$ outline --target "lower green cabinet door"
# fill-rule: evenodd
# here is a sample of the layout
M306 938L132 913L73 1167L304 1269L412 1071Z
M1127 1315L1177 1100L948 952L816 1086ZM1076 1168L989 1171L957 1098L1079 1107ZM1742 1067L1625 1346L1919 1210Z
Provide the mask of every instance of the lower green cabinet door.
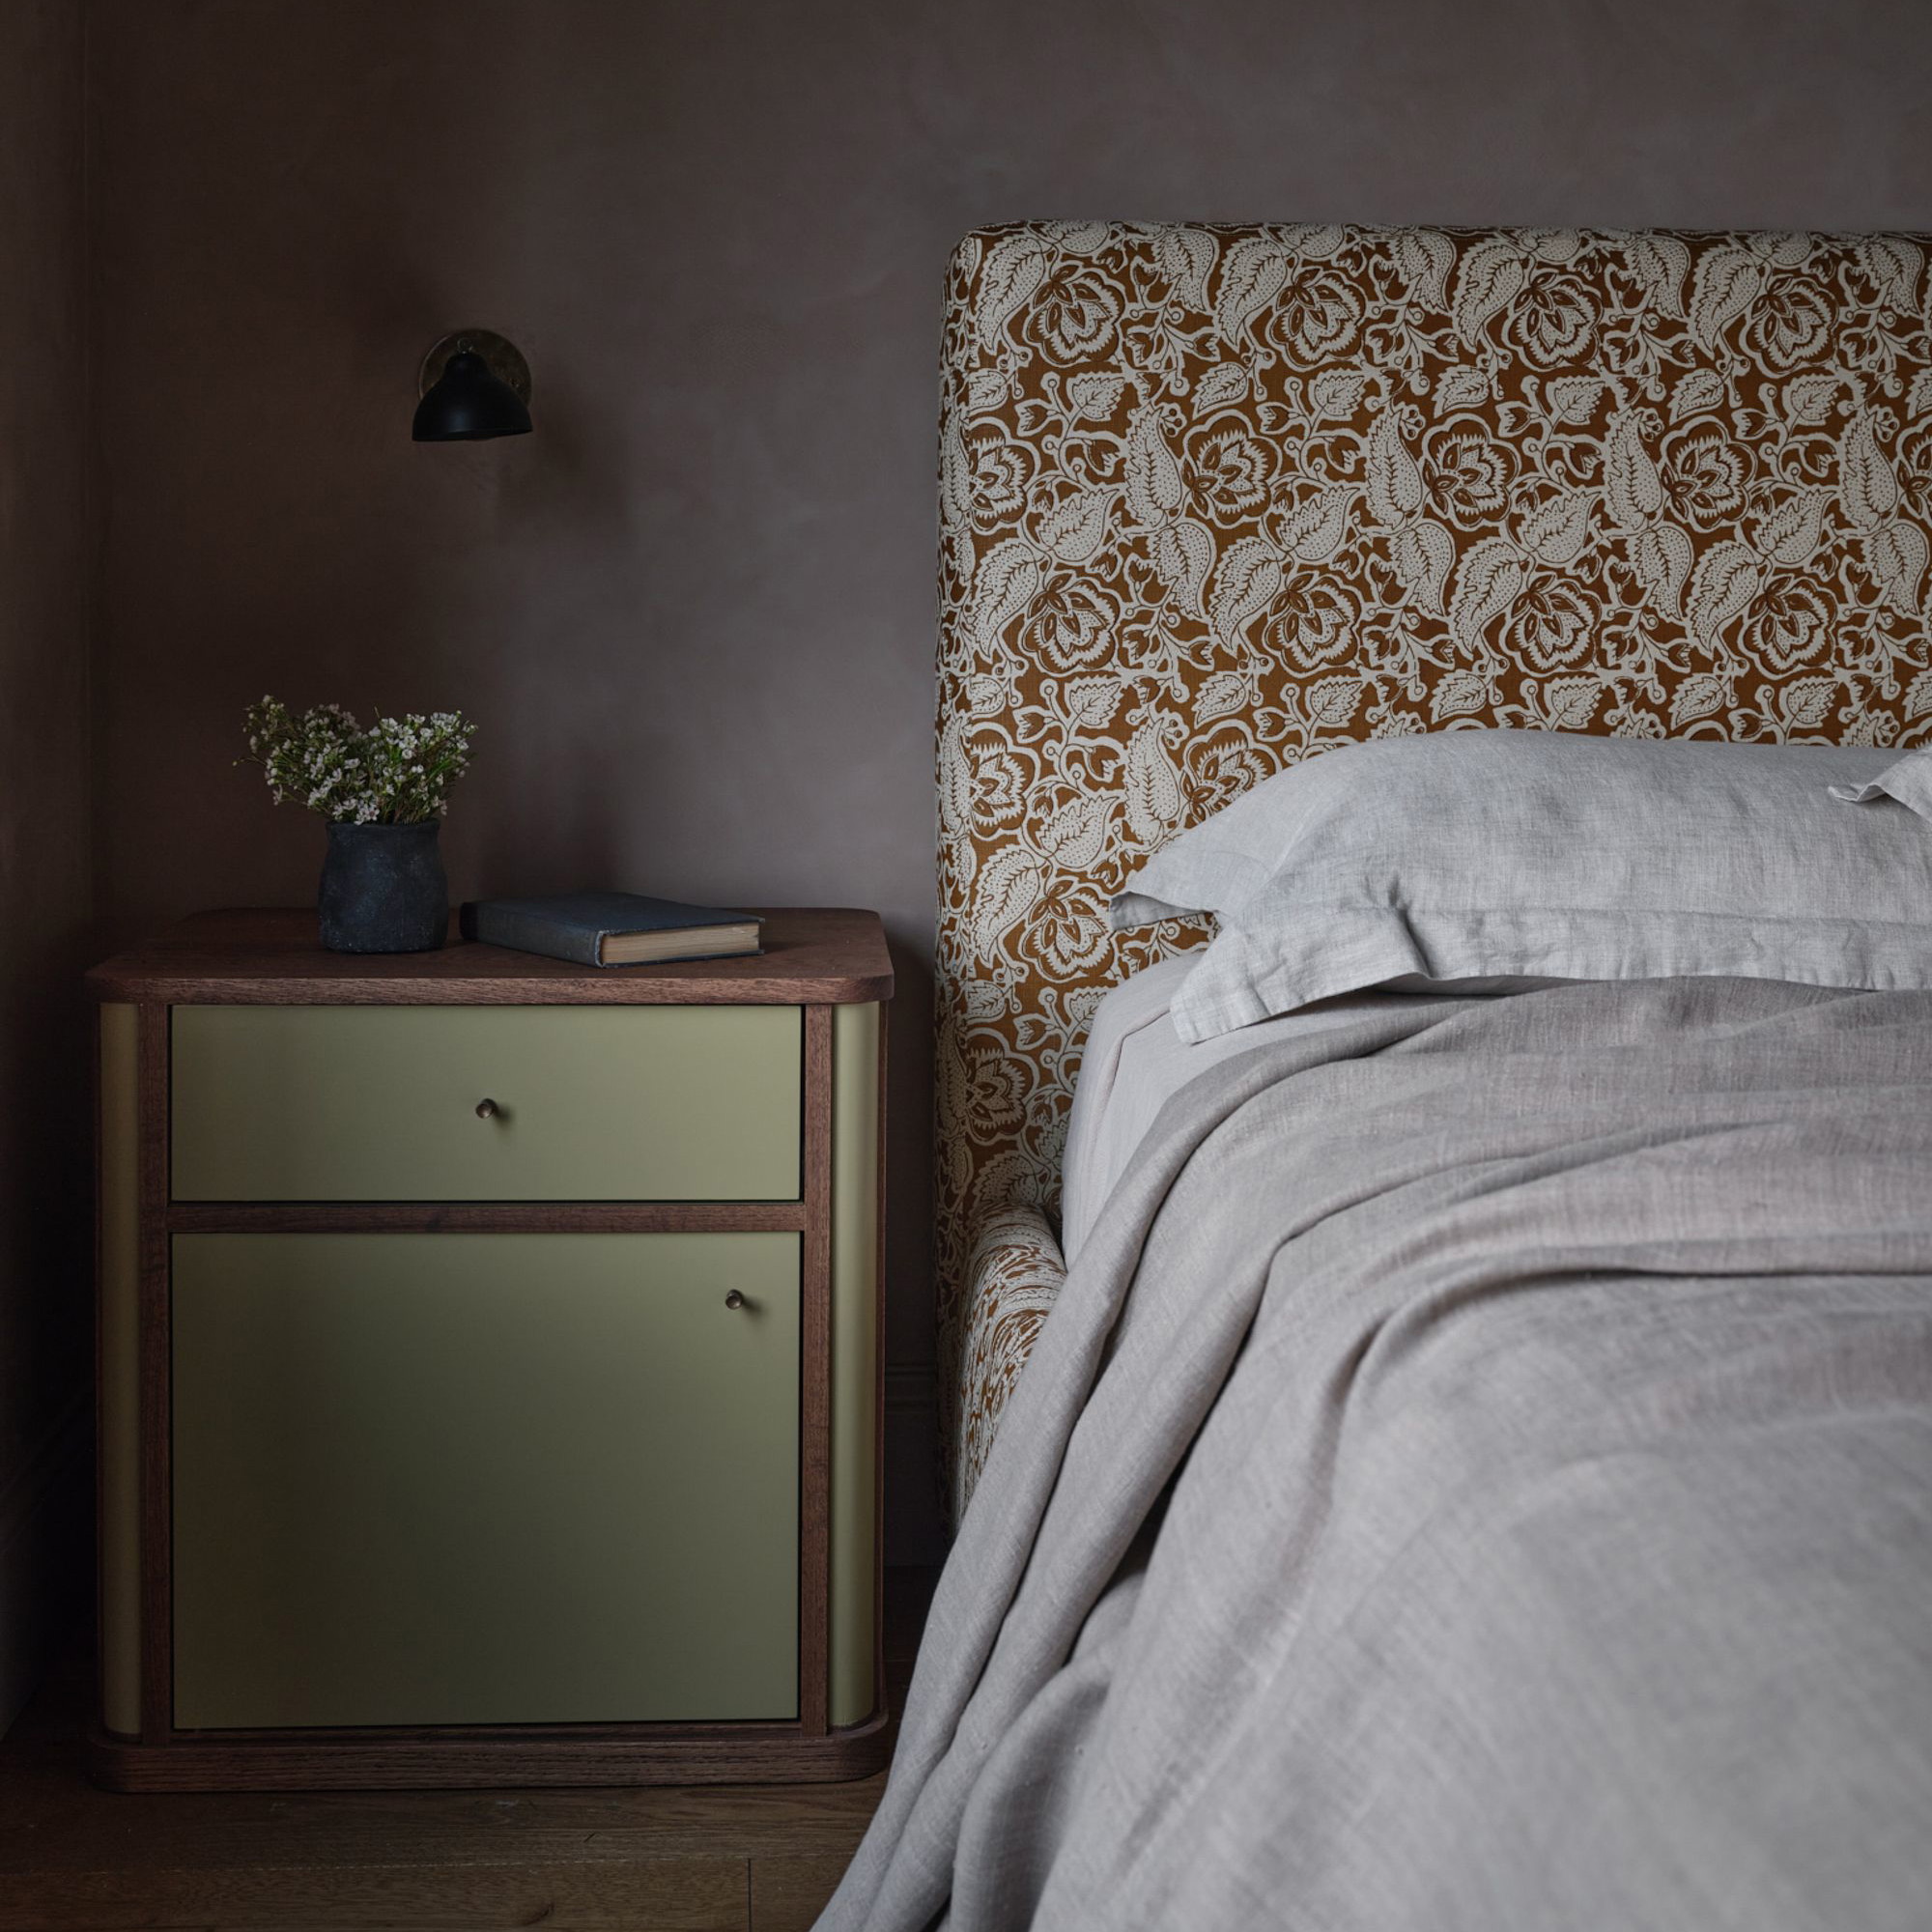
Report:
M798 1715L799 1239L794 1234L182 1235L173 1240L174 1719L178 1728L785 1719Z

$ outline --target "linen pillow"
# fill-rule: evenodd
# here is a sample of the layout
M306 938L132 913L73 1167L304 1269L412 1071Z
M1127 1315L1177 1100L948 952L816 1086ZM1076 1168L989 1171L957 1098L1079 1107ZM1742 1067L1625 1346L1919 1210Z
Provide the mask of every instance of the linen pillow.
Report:
M1723 974L1866 989L1932 986L1932 824L1888 799L1875 810L1845 810L1829 788L1861 789L1885 776L1897 753L1872 750L1618 739L1529 730L1468 729L1338 748L1280 773L1153 855L1110 908L1117 930L1181 914L1213 913L1219 930L1174 999L1173 1021L1182 1039L1198 1041L1330 996L1410 976L1439 987L1476 980L1589 980Z
M1903 805L1924 818L1932 819L1932 750L1919 750L1888 766L1876 780L1862 785L1834 784L1830 787L1833 797L1848 803L1870 804L1888 798Z

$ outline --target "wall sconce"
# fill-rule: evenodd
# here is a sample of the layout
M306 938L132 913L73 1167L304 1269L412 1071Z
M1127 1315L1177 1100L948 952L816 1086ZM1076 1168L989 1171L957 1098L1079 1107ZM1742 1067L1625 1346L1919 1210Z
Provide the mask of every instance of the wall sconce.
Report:
M531 384L527 363L512 343L489 330L472 329L456 332L438 342L425 358L419 375L419 402L413 419L412 440L420 441L482 440L529 433L533 427L527 407Z

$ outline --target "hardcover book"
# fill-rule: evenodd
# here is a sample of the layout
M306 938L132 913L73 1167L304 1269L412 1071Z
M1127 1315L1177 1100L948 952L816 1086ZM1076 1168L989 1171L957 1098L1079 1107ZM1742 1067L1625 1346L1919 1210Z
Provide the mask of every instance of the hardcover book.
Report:
M585 892L546 897L468 902L460 908L460 929L464 938L600 967L758 954L761 920L755 916L625 893Z

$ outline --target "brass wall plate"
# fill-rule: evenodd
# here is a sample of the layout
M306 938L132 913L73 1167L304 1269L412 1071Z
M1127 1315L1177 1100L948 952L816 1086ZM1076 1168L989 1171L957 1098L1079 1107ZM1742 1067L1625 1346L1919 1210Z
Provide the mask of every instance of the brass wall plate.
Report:
M419 396L426 393L441 376L450 358L467 350L479 355L493 374L508 387L527 406L532 391L529 367L520 351L504 337L487 329L461 329L443 337L426 355L419 373Z

